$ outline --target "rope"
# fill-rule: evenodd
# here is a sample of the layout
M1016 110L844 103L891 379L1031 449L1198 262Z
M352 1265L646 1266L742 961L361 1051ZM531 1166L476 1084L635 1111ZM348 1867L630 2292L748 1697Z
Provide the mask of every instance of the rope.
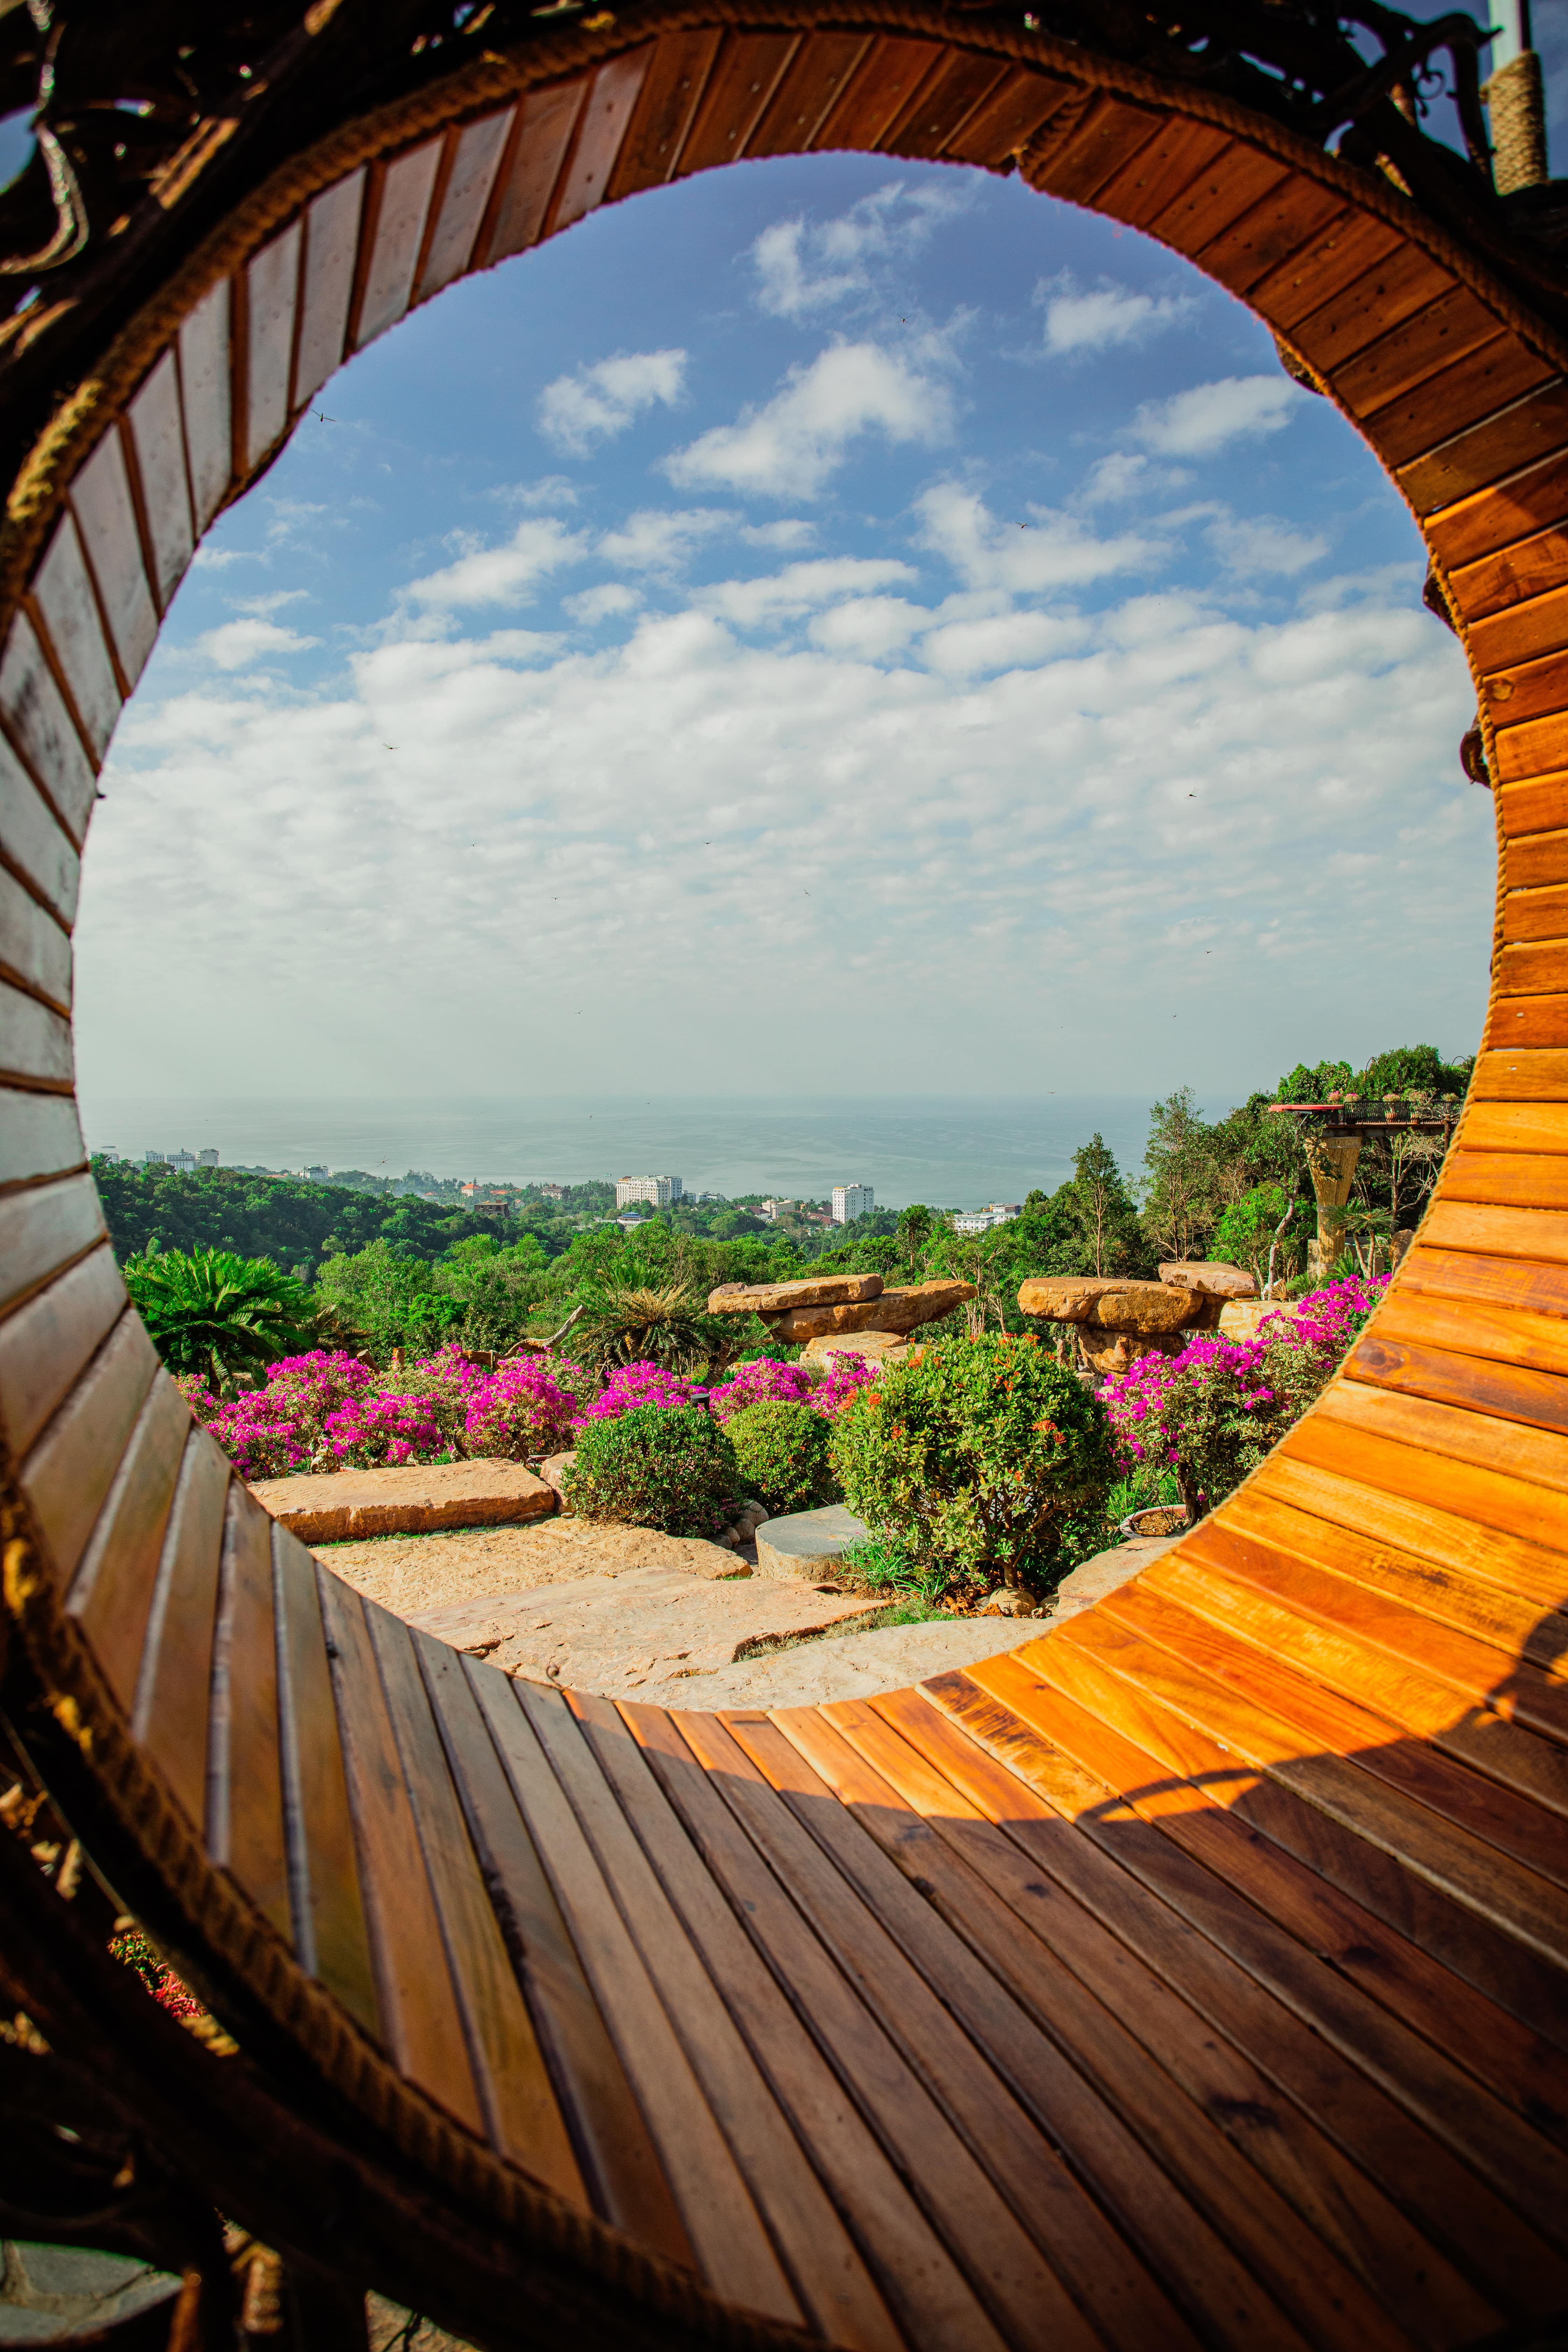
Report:
M1495 73L1480 93L1489 109L1494 152L1493 183L1500 194L1543 184L1548 179L1543 79L1539 54L1525 49Z

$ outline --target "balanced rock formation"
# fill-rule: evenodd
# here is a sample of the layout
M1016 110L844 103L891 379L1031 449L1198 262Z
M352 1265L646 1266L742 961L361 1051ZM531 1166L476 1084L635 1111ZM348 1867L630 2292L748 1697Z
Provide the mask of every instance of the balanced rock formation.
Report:
M1140 1354L1150 1352L1179 1353L1192 1330L1216 1321L1224 1300L1195 1289L1156 1282L1112 1277L1037 1277L1025 1281L1019 1292L1021 1311L1076 1327L1079 1356L1089 1368L1101 1375L1122 1370Z
M1226 1300L1257 1298L1258 1291L1254 1276L1226 1262L1178 1261L1162 1264L1158 1269L1160 1284L1187 1289Z
M790 1345L847 1332L879 1332L904 1336L924 1324L941 1318L974 1294L973 1284L942 1279L886 1291L880 1275L832 1276L768 1286L725 1285L710 1295L709 1311L717 1314L758 1314L772 1336Z
M879 1274L840 1274L769 1285L726 1284L715 1289L709 1297L708 1312L718 1315L778 1315L795 1309L874 1300L882 1295L884 1285Z

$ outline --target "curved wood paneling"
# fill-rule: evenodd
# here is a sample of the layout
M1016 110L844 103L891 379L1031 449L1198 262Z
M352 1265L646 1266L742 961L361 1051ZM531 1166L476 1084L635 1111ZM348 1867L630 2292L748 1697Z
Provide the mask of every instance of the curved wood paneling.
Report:
M1510 292L1389 188L1226 104L976 27L810 20L605 33L594 63L370 128L264 189L182 277L179 303L104 356L111 413L82 405L61 478L33 501L33 560L0 656L0 1421L8 1454L10 1667L70 1737L51 1756L89 1842L277 2071L274 2094L385 2155L426 2200L506 2228L519 2264L565 2276L593 2340L962 2347L1452 2347L1524 2339L1568 2309L1568 354ZM1004 169L1158 237L1248 303L1311 372L1403 488L1474 664L1496 790L1500 868L1492 999L1469 1107L1420 1236L1339 1381L1239 1494L1133 1585L1021 1652L870 1703L708 1719L515 1685L363 1604L273 1528L179 1407L109 1263L70 1095L68 929L97 766L200 532L274 453L338 363L439 290L619 198L731 160L837 146ZM510 2330L465 2279L421 2268L421 2234L339 2224L337 2259L490 2343Z

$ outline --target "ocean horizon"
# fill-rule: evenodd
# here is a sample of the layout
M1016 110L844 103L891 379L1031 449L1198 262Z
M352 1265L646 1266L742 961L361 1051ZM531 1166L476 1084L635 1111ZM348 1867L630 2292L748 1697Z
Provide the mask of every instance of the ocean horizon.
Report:
M847 1181L871 1184L879 1205L969 1208L1053 1188L1070 1174L1074 1153L1098 1131L1130 1176L1142 1163L1152 1104L1145 1097L1057 1095L1012 1098L797 1098L761 1097L460 1099L407 1104L340 1099L121 1096L84 1089L82 1110L89 1150L111 1147L132 1160L153 1150L216 1147L222 1163L290 1169L317 1165L395 1178L410 1170L494 1182L581 1181L635 1173L676 1173L689 1191L819 1198ZM1245 1098L1245 1088L1202 1103L1212 1118Z

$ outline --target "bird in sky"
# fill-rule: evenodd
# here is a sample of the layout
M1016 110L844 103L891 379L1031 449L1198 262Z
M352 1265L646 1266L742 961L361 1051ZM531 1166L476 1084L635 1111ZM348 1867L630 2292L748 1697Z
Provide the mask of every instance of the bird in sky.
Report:
M331 418L320 410L312 409L310 414L324 424L332 424L338 421Z

